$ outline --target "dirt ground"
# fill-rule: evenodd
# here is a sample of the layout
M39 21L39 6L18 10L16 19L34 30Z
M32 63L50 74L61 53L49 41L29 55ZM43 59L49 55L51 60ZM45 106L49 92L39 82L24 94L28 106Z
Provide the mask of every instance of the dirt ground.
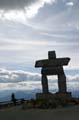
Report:
M49 110L50 109L46 110L35 109L23 110L22 111L21 106L17 107L15 107L4 110L0 110L0 119L3 120L79 120L79 106L70 107L66 108L60 108Z

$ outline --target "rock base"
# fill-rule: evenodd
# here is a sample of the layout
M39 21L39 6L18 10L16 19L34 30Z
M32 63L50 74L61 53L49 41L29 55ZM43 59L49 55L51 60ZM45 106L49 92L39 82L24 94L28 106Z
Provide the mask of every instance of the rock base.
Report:
M43 93L37 93L36 95L36 99L39 100L52 100L58 98L56 99L60 98L63 99L72 98L71 92L62 93L58 92L54 94L50 93L45 94Z

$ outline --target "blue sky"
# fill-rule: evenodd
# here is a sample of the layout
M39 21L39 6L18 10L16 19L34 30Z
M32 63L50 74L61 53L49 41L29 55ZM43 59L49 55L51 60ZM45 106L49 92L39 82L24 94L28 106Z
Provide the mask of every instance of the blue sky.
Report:
M50 51L55 50L56 52L57 57L70 57L71 59L69 64L66 68L65 66L65 71L67 78L67 87L69 91L79 91L79 38L79 0L0 0L0 95L4 96L11 93L12 92L17 90L30 91L41 89L40 70L35 68L35 61L39 59L44 59L48 58L48 51ZM49 85L50 83L50 89L55 92L57 91L57 78L52 76L50 76Z

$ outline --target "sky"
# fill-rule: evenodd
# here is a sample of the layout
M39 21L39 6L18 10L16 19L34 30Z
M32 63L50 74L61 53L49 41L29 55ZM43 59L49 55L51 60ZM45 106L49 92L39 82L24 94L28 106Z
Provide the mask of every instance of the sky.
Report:
M47 59L48 57L48 51L52 51L55 50L56 52L57 57L70 57L71 59L69 65L65 68L67 75L71 76L71 77L69 77L70 80L70 78L75 81L75 79L79 80L79 75L78 77L79 69L79 0L0 0L0 79L1 77L0 82L2 86L1 89L3 90L4 86L6 86L5 88L7 89L11 89L12 83L12 79L14 84L20 80L20 79L25 81L27 76L29 74L40 74L40 69L36 69L35 66L35 61L41 59ZM24 82L20 88L22 88L23 84L25 85ZM72 77L70 73L74 74ZM34 81L38 78L36 77L35 76L36 79L32 80ZM14 70L16 74L14 74L13 76ZM16 75L18 71L19 75ZM77 81L75 84L78 85ZM28 74L24 74L24 73L28 73ZM18 85L16 88L18 89ZM19 76L19 78L16 77ZM30 80L30 78L27 79ZM9 87L7 87L8 84Z
M73 69L79 69L79 61L78 63L79 57L78 53L79 49L79 1L77 0L19 0L12 0L14 1L8 0L0 0L0 64L1 68L14 69L22 69L30 71L35 70L34 68L35 62L37 59L44 59L48 57L48 51L50 51L55 50L57 54L57 57L66 57L66 56L71 58L70 64L69 64L68 68Z

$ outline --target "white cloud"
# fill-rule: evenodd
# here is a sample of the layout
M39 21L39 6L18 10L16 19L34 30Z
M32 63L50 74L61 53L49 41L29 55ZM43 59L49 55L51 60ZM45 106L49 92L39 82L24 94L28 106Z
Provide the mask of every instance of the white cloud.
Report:
M73 64L72 66L72 61L67 68L65 67L66 70L79 70L79 65L74 62L75 64L76 65Z
M74 2L67 2L66 5L68 6L72 6L70 7L74 6Z
M9 89L14 90L12 89L17 90L35 90L40 89L42 88L41 83L41 75L39 73L35 73L27 72L19 70L17 71L13 71L5 69L0 69L0 91L3 90L11 90ZM79 86L79 75L66 75L67 77L67 86L69 90L73 91L78 90ZM57 76L49 76L48 79L49 83L49 87L51 91L55 91L56 89L56 92L58 88L57 81Z
M49 4L53 4L51 3L57 1L55 0L38 0L36 3L31 5L32 6L26 7L25 6L26 13L26 17L27 15L29 19L30 18L36 15L37 14L39 9L43 7L45 3Z
M40 74L36 73L32 73L19 70L17 71L11 71L4 69L0 69L0 82L3 83L14 83L26 81L39 81L40 79Z
M11 50L18 51L16 50L20 51L25 50L29 50L30 49L31 50L36 47L40 47L41 46L42 47L43 45L43 47L48 45L49 44L50 46L50 43L46 42L48 41L42 40L41 43L39 39L38 41L36 40L31 40L31 38L28 42L28 40L18 39L17 37L16 42L14 39L6 38L2 38L3 41L0 41L1 45L0 43L0 50L6 51L4 50L8 51L6 50ZM24 34L25 34L25 33L24 32Z
M51 4L57 0L22 0L18 1L20 0L15 1L17 0L10 1L12 0L8 0L4 1L6 0L1 0L0 3L0 18L5 19L12 20L16 21L16 20L20 22L26 22L28 18L32 18L33 17L37 14L39 9L44 6L45 2L47 4Z

